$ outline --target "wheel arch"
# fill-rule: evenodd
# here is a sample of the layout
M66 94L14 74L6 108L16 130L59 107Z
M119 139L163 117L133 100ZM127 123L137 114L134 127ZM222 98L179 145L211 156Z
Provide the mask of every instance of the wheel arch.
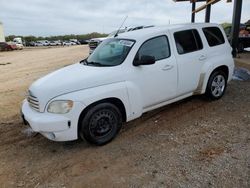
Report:
M227 65L222 65L217 67L210 73L209 78L211 75L212 74L216 71L222 71L226 74L227 78L225 79L228 79L229 73L229 69Z
M201 73L198 86L194 93L195 94L203 94L205 93L208 82L209 79L212 74L216 71L222 71L226 74L227 78L226 77L227 81L229 77L229 67L226 65L220 65L215 67L214 67L209 70L207 70L207 73Z
M122 121L125 122L127 121L127 114L125 106L122 101L118 98L114 97L109 97L111 98L107 98L96 101L90 104L85 108L82 111L79 117L78 122L78 132L79 134L80 124L81 120L82 120L88 111L88 110L97 105L103 103L110 103L116 106L120 111L122 115Z

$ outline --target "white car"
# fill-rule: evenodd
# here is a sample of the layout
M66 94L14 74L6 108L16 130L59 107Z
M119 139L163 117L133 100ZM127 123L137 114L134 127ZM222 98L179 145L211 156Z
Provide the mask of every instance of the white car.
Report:
M71 41L65 41L64 40L63 45L66 46L76 45L76 43Z
M59 41L50 41L49 44L51 46L56 46L61 45L61 42Z
M82 138L91 143L102 145L107 143L115 137L121 128L123 122L127 122L140 117L143 113L177 101L193 95L204 94L211 99L220 99L224 94L228 83L232 78L234 63L231 53L231 47L221 26L207 23L205 24L191 24L171 25L164 27L156 27L124 33L115 38L111 38L102 42L88 58L78 63L60 69L34 82L29 89L29 95L22 105L22 112L24 120L35 131L54 141L67 141Z
M49 41L45 40L40 40L36 42L35 41L35 46L49 46Z
M24 48L23 44L19 43L16 43L17 48L18 50L22 50Z
M34 46L44 46L42 42L38 41L36 42L35 42Z

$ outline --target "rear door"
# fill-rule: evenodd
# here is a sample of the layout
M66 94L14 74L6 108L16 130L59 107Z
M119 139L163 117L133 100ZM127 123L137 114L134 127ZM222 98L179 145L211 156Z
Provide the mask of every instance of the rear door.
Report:
M202 67L206 61L207 57L203 49L203 44L199 33L197 29L190 29L186 30L176 31L172 33L175 45L175 50L177 62L178 70L178 82L177 95L181 95L189 93L195 91L198 86L199 81Z

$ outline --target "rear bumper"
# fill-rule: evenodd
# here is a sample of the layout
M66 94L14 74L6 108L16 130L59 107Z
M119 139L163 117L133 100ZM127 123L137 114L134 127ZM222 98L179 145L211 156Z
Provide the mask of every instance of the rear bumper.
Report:
M36 111L31 108L30 107L26 99L23 103L22 107L21 112L24 122L30 126L34 132L38 132L40 133L47 138L54 141L65 141L76 140L78 137L78 119L80 114L83 109L82 108L82 104L80 103L74 103L74 107L73 108L69 113L65 114L54 114L46 112L42 113Z

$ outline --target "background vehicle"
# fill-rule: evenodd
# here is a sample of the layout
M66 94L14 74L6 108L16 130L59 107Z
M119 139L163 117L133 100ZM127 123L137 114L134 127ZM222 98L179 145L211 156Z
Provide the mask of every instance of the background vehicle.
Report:
M24 48L22 38L18 37L13 39L13 43L16 45L16 49L21 50Z
M79 39L80 44L88 44L89 42L89 40L87 40L81 39L80 41Z
M90 39L89 44L89 54L92 54L93 52L96 48L103 40L108 39L105 37L103 38L96 38Z
M29 41L31 42L26 42L26 46L35 46L36 43L33 41Z
M115 33L116 34L120 35L119 34L131 31L133 31L146 28L155 27L152 25L150 26L140 26L127 28L127 27L123 29L118 30L120 31L116 30L112 32L106 37L100 38L96 38L90 39L89 44L89 54L91 54L100 43L104 40L108 38L110 38L114 37Z
M22 50L24 48L23 44L15 43L17 44L15 44L18 50Z
M40 40L36 42L35 45L36 46L49 46L50 44L51 43L47 40Z
M76 45L76 43L71 41L65 41L64 40L63 45L66 46Z
M82 44L76 39L70 39L69 41L74 43L78 45Z
M14 43L19 44L23 44L22 39L23 38L18 37L16 38L14 38L13 41Z
M38 80L30 86L28 98L23 103L22 110L24 122L28 122L34 131L39 132L51 140L58 141L74 140L80 137L93 144L102 145L113 140L120 130L123 122L127 122L137 118L146 112L197 94L204 94L211 100L218 100L224 95L228 83L232 78L234 67L234 61L231 54L231 47L222 28L216 24L207 24L188 24L170 25L166 27L157 27L123 33L117 37L104 40L87 59L83 60L79 63L65 67Z
M244 51L244 48L246 48L250 47L250 25L245 24L241 24L240 29L238 43L238 48L237 48L240 53ZM226 34L228 38L228 40L231 40L231 28L232 30L231 26L226 26L228 27L224 28Z
M44 46L44 44L42 42L38 41L36 41L34 45L35 46Z
M59 41L50 41L49 44L51 46L57 46L61 45L61 42Z
M14 43L0 42L0 51L10 51L18 49L17 48L16 44Z

